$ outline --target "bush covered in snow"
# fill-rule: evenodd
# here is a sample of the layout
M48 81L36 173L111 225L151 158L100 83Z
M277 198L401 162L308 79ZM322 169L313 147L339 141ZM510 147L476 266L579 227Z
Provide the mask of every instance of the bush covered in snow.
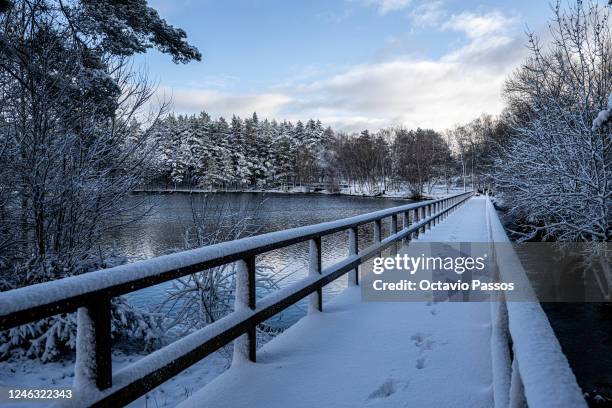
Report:
M51 317L32 323L19 326L6 331L0 331L0 360L9 358L13 356L26 356L32 358L38 358L44 362L60 359L68 353L75 350L77 325L77 317L75 312ZM133 344L140 345L142 350L147 351L158 347L164 339L163 315L145 312L131 306L124 297L116 297L111 300L111 327L113 338L117 341L128 339ZM46 266L44 270L48 275L36 269L37 265L34 261L20 266L25 269L19 276L25 276L27 280L23 282L23 286L51 279L57 276L52 264ZM104 262L92 261L84 271L74 271L82 273L93 270L114 266L126 262L125 258L115 256ZM13 287L10 283L4 280L4 288L8 290Z
M611 241L612 234L612 125L608 120L612 87L612 39L610 23L610 8L602 5L579 2L565 9L558 3L555 9L555 16L550 26L551 44L549 49L542 47L538 38L533 34L528 35L531 55L524 66L507 81L505 91L509 105L508 114L512 130L510 140L499 152L493 173L496 184L511 212L526 227L523 239L536 238L566 241Z
M213 268L177 279L172 281L172 285L167 291L166 297L157 310L163 311L166 317L165 328L182 335L201 328L218 320L234 311L234 302L236 294L236 271L237 265L233 263ZM185 232L184 249L191 249L246 237L257 233L260 227L253 222L261 205L256 204L252 207L238 209L230 208L226 202L214 200L212 195L191 195L192 221ZM273 269L260 264L257 268L256 284L260 294L266 294L278 287ZM276 334L278 330L262 323L258 328L258 337L265 341Z

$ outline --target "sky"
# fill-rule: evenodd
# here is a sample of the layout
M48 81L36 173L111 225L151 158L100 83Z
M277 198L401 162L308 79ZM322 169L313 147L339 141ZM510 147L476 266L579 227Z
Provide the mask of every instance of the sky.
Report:
M205 109L212 117L250 116L255 110L260 117L294 121L315 118L336 129L345 131L376 130L388 126L421 127L442 130L475 118L484 113L497 114L503 109L502 89L505 78L520 65L526 55L526 29L544 33L551 11L548 0L482 1L456 0L153 0L149 3L171 24L186 30L190 44L197 46L203 55L203 61L177 65L167 56L152 50L138 59L158 85L158 96L172 99L174 113L198 113Z

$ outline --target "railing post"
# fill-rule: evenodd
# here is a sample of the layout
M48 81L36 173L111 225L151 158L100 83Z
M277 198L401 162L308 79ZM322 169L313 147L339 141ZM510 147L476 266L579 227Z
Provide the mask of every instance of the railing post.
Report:
M432 203L431 210L431 214L433 217L432 222L432 226L435 226L436 224L436 212L437 214L436 207L437 203Z
M419 208L420 213L419 216L419 220L424 220L426 216L425 209L425 207L424 206ZM424 234L426 229L425 225L423 225L420 229L420 233L422 233Z
M402 213L402 228L405 229L409 228L410 223L409 216L409 211L406 211ZM408 235L402 240L402 244L405 245L409 242L410 238L410 236Z
M87 306L78 308L77 313L77 328L75 374L74 384L75 388L84 390L93 386L100 390L110 388L112 384L111 335L111 303L109 298L101 298L94 301Z
M420 217L419 218L420 212L421 211L417 208L412 210L413 218L412 216L413 225L414 225L418 224ZM420 229L418 227L413 233L413 239L414 239L418 238Z
M396 216L395 214L391 216L391 220L390 233L392 235L396 234L398 231L398 225L397 214ZM391 250L391 255L393 256L397 255L398 251L398 243L396 242L392 245Z
M440 203L438 202L434 204L434 212L435 216L434 221L434 226L439 224L440 220L439 219Z
M243 260L237 261L235 275L236 284L234 310L238 311L247 309L254 310L256 306L256 286L255 279L256 272L255 257L253 256ZM256 326L249 328L246 334L241 336L234 340L233 365L240 362L248 360L256 362L256 349L257 345L256 332Z
M374 222L374 227L373 238L374 244L380 243L381 242L382 232L382 223L380 219ZM379 251L378 255L379 257L382 255Z
M349 242L349 256L358 254L358 227L352 227L348 230ZM355 269L349 272L349 286L357 286L359 283L359 268L358 265Z
M308 274L309 276L320 275L322 270L321 247L321 237L315 237L309 241L309 269ZM309 295L310 302L309 303L309 313L312 313L316 311L322 311L322 288L318 288L315 292Z
M432 214L432 204L428 204L425 208L426 216L426 218L430 218ZM431 230L431 222L432 222L431 220L427 222L426 226L426 230Z

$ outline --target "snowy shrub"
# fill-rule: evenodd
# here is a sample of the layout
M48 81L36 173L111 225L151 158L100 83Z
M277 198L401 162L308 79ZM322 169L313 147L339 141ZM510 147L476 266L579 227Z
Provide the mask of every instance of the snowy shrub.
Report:
M76 313L71 313L51 317L0 332L0 359L6 359L12 356L26 356L32 358L38 358L44 362L60 359L75 348L77 324ZM163 326L163 316L153 313L143 312L133 307L122 297L116 297L111 300L111 327L113 338L117 340L129 340L130 343L139 345L141 350L149 351L160 346L164 335ZM60 263L47 260L43 266L38 260L34 259L16 267L15 276L25 276L26 280L19 283L24 286L57 278L62 276L67 272L59 268ZM84 273L88 271L115 266L127 260L117 256L109 256L106 262L92 261L81 264L82 270L72 270L76 273ZM4 280L4 290L13 289L15 286Z
M557 4L551 28L552 43L549 50L543 50L536 35L529 35L531 56L523 67L514 74L506 84L506 96L509 103L508 119L512 127L511 138L501 150L496 160L493 175L496 184L513 216L522 222L524 229L522 240L537 237L546 240L571 241L610 241L612 219L612 125L606 121L612 84L612 45L609 7L579 2L565 11Z
M235 264L227 264L190 275L172 281L172 286L167 290L166 299L158 306L158 311L163 311L167 317L166 328L181 335L203 327L231 313L234 309L236 278ZM260 228L253 222L260 207L237 209L228 207L224 201L216 202L211 195L191 195L192 221L185 233L184 249L191 249L226 241L233 240L256 234ZM256 286L264 294L278 287L273 270L265 266L257 265ZM258 337L265 340L279 331L262 323L258 328Z
M77 324L76 313L55 316L0 332L0 360L6 359L12 356L25 356L31 358L37 358L44 362L54 361L65 357L67 353L75 350ZM123 297L113 298L111 305L111 329L114 340L128 340L132 344L140 344L141 351L150 351L160 346L163 338L162 318L160 315L143 312L130 306Z

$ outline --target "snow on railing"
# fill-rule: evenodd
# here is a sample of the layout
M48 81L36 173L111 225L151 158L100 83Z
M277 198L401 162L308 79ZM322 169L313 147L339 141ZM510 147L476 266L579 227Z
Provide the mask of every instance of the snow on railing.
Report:
M322 287L349 272L349 284L358 285L358 266L391 246L396 252L399 241L405 242L430 228L471 197L472 191L449 197L396 207L340 220L265 234L195 249L0 293L0 331L57 314L78 311L77 354L75 369L76 398L71 403L78 406L122 406L134 400L235 339L234 363L256 359L256 326L311 294L309 312L322 311ZM234 262L238 263L234 312L114 373L111 364L110 302L111 298L204 270ZM255 289L256 255L305 241L310 241L309 272L307 277L286 288L274 292L256 302ZM348 230L349 253L347 258L323 270L321 266L321 237ZM360 252L358 246L358 226L374 222L374 244ZM382 220L390 217L390 235L382 238ZM404 227L399 232L397 218L401 214Z
M492 302L492 357L494 398L495 408L520 407L528 406L532 408L576 408L587 407L584 397L566 358L545 314L538 301L534 291L530 294L520 293L533 300L527 301L521 300L503 299L499 302ZM531 288L528 278L516 253L505 245L501 251L495 251L495 243L510 242L490 200L487 200L487 219L493 256L499 269L500 279L506 277L516 283L518 287Z

